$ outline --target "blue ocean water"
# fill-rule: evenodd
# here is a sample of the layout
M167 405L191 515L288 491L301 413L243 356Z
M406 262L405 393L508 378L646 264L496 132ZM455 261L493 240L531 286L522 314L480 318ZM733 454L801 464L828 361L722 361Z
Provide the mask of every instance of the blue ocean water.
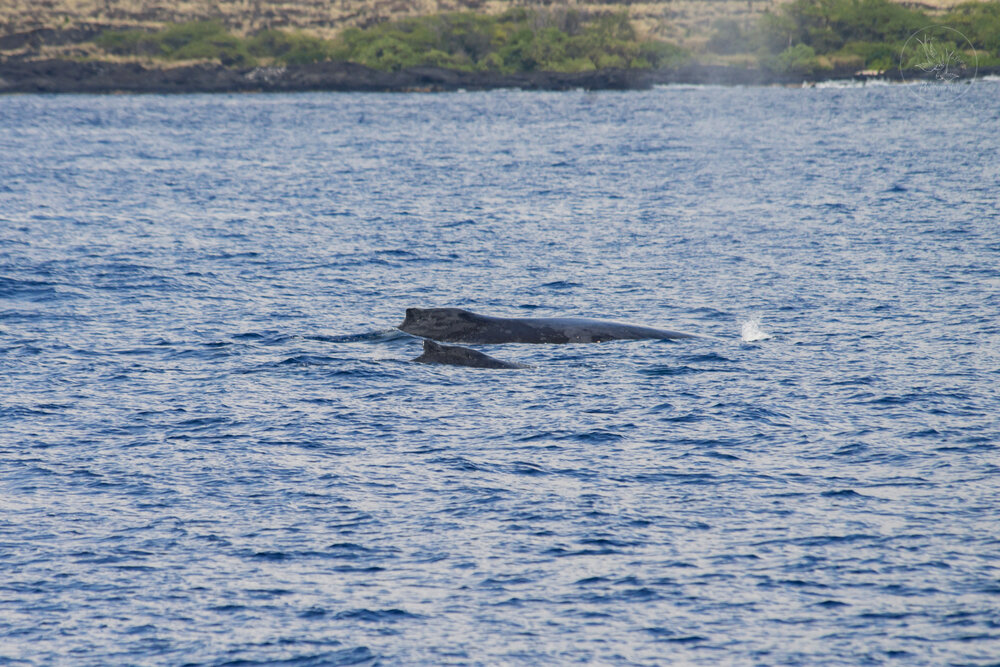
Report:
M983 665L1000 661L1000 111L998 82L980 81L946 104L905 86L794 89L678 87L623 93L490 92L428 95L0 96L0 665L457 665L538 664ZM410 306L458 306L493 315L605 317L704 334L697 340L479 348L532 369L500 371L414 364L421 342L393 329Z

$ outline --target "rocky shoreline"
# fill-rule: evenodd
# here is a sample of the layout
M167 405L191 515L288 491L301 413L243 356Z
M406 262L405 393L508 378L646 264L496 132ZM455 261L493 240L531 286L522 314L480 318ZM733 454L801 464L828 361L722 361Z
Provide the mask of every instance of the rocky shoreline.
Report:
M173 67L149 67L136 63L58 60L8 60L0 62L0 93L78 93L93 94L126 93L167 94L331 91L344 92L436 92L486 90L510 88L528 90L641 90L664 84L793 85L832 80L864 80L876 78L898 82L902 77L897 70L878 75L848 71L826 71L812 75L779 74L765 70L694 64L667 70L611 69L577 73L537 72L511 74L458 71L434 67L417 67L394 72L379 71L351 63L329 62L295 66L240 69L211 64L202 64ZM997 73L979 71L980 75Z

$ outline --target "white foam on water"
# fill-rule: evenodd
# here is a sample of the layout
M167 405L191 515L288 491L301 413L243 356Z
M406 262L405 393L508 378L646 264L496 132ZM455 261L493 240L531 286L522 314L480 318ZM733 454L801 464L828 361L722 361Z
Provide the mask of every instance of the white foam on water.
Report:
M772 338L771 334L764 331L760 328L760 317L752 317L741 324L741 335L743 342L755 342Z
M867 81L863 80L843 79L836 79L838 80L820 81L813 83L809 86L820 89L827 88L839 89L846 88L858 88L866 86Z

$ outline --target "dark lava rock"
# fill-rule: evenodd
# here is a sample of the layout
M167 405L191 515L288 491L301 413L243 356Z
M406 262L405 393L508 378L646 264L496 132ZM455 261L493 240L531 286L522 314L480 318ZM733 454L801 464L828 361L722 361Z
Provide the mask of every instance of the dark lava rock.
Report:
M529 90L636 90L664 84L791 85L820 80L858 78L853 71L837 71L811 75L779 75L766 70L704 65L689 65L669 70L611 69L576 73L538 72L507 74L488 72L464 72L435 67L416 67L394 72L375 70L353 63L327 62L296 66L237 69L210 64L175 67L146 67L137 63L117 63L94 61L8 59L0 63L0 93L158 93L345 91L368 92L431 92L509 88Z
M572 89L625 90L649 88L653 83L648 71L612 69L579 73L535 72L512 74L485 72L464 72L435 67L417 67L395 72L378 71L353 63L327 62L296 66L236 69L210 64L176 67L148 67L135 63L116 63L92 61L38 60L9 59L0 63L0 92L104 93L117 92L148 93L340 91L428 92L514 88L533 90L568 90Z
M58 46L69 44L76 44L89 41L106 30L111 26L100 24L86 24L63 29L41 28L17 33L5 34L0 34L0 51L12 51L25 48L36 50L45 45Z

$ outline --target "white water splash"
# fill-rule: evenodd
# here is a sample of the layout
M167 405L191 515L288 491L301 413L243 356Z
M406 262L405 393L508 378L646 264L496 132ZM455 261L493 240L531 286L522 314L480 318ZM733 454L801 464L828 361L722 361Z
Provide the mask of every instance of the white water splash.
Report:
M743 342L755 342L770 339L772 336L768 333L763 331L760 327L760 317L753 317L741 324L741 335Z

